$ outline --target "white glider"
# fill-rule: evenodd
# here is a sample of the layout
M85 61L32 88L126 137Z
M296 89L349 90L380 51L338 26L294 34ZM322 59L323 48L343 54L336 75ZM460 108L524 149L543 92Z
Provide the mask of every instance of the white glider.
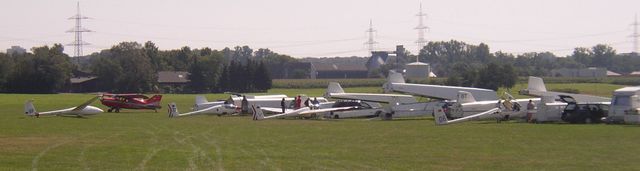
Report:
M93 115L98 114L103 112L103 110L99 108L92 106L88 105L95 101L100 97L98 96L95 97L75 107L65 109L43 112L37 112L33 104L33 100L27 100L24 106L25 115L29 116L33 116L37 117L41 116L54 115L56 116L61 115L74 115L80 117L82 117L88 115Z
M170 118L177 117L187 116L199 114L215 114L219 116L222 115L236 113L239 111L239 108L232 104L223 104L217 105L202 109L186 113L180 114L175 103L174 104L173 102L168 104L169 116Z
M346 107L327 108L323 109L312 109L308 107L304 107L289 112L278 114L268 116L264 116L264 114L262 110L259 106L252 105L253 119L254 120L260 120L278 118L293 117L298 116L309 115L327 112L338 111L354 109L358 108L354 106Z

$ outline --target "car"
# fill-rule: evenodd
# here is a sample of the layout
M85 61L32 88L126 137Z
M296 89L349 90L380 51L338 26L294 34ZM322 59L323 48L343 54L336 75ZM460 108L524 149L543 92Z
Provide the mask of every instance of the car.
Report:
M564 110L562 114L561 119L566 122L573 123L584 123L588 124L593 123L601 123L604 118L608 116L609 104L605 103L577 103L573 98L569 96L559 95L561 100L567 103L567 105Z
M337 111L330 112L324 117L329 118L338 119L343 118L347 118L368 117L377 116L384 112L384 110L379 103L375 103L357 100L343 100L341 101L337 101L333 104L332 108L343 107L347 107L356 106L356 108L351 110Z

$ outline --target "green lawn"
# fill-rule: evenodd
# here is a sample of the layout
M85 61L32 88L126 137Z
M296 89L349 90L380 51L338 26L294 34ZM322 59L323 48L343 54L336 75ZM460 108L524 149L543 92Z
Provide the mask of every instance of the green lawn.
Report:
M121 113L105 113L84 119L69 117L52 117L32 118L22 115L24 100L34 99L37 110L42 111L74 106L89 99L91 95L74 94L32 95L1 94L0 102L0 170L186 170L445 170L636 170L640 159L640 125L605 125L529 124L513 122L498 124L493 121L476 121L454 125L436 126L430 117L389 121L347 120L276 120L252 121L250 117L233 117L199 116L169 119L165 108L158 112L125 110ZM186 112L193 103L195 95L165 95L162 103L177 102L182 112ZM272 89L270 93L321 95L325 89ZM346 92L380 92L380 87L349 88ZM226 98L221 94L209 94L209 99ZM597 90L582 91L585 92L601 92ZM100 103L93 105L104 108Z

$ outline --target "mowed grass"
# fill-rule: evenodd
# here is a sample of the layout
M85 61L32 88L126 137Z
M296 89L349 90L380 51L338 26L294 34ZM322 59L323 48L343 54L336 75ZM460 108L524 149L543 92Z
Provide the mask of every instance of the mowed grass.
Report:
M404 119L389 121L367 120L276 120L252 121L250 117L234 117L198 116L168 119L165 107L158 112L125 110L121 113L105 113L85 118L63 117L30 118L23 115L23 102L28 99L34 99L37 110L44 111L74 106L88 100L92 95L76 94L34 95L2 94L0 98L0 170L27 170L31 169L50 170L479 170L636 170L640 159L640 125L607 125L531 124L512 122L498 124L493 121L478 121L446 126L435 126L432 117ZM176 102L182 112L186 112L193 103L195 95L164 95L163 103ZM272 89L270 93L321 95L325 89ZM346 92L381 92L379 87L347 88ZM223 99L229 96L222 94L208 94L208 99ZM93 105L104 108L100 103Z

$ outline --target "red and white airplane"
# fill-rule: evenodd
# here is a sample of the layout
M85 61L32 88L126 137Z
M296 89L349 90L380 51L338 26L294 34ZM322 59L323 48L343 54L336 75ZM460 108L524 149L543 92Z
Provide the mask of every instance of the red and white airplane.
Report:
M106 112L114 112L119 113L121 109L150 109L156 111L161 108L160 103L163 95L155 95L150 98L144 95L140 94L103 94L100 99L101 103L109 108Z

